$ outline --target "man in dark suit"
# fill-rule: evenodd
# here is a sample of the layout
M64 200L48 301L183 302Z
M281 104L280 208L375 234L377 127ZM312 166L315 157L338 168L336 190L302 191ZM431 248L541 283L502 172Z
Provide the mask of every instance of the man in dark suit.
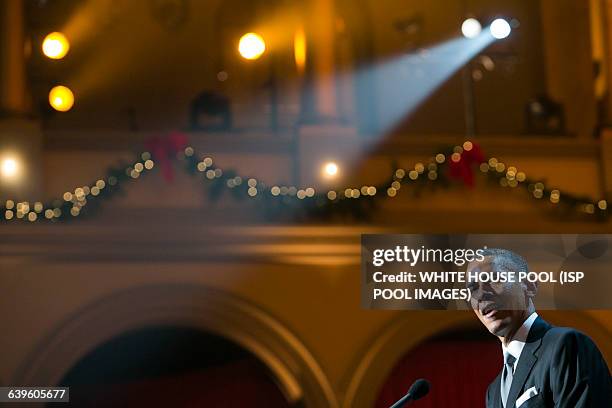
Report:
M486 407L491 408L576 407L601 408L612 407L612 383L609 370L598 348L589 337L571 328L553 327L536 314L533 300L538 286L528 282L487 283L474 281L467 284L472 294L471 301L472 309L485 327L501 341L504 363L502 370L488 388L486 396ZM469 263L468 272L514 272L529 271L526 261L514 252L502 249L486 249L484 261Z

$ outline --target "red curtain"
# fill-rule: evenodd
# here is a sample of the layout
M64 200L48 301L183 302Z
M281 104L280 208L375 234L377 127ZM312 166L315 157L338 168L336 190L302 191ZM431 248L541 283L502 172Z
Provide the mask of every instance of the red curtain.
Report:
M404 395L412 383L419 378L424 378L430 381L431 385L429 394L414 404L415 407L423 408L438 407L461 407L472 408L485 406L485 396L487 387L499 372L502 366L502 355L501 346L496 338L489 340L437 340L424 343L412 350L398 362L381 388L375 407L380 408L387 408Z
M165 377L140 380L117 384L86 386L74 386L70 388L70 399L73 406L96 407L162 407L185 408L214 407L241 408L246 407L285 408L290 406L276 384L270 379L270 375L256 361L244 360L200 371Z

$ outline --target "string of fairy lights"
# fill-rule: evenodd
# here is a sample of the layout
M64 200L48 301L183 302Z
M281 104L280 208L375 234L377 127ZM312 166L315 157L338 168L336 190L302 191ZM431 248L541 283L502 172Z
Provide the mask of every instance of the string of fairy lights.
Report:
M564 215L564 220L570 214L588 217L593 220L605 220L608 215L608 204L605 199L595 200L561 192L559 189L547 187L544 181L529 179L525 172L494 157L484 158L477 144L467 141L461 145L441 151L424 162L419 162L410 168L393 167L390 177L378 185L349 186L344 188L318 191L312 186L277 185L269 186L255 178L242 176L231 170L224 170L214 164L212 157L197 155L193 147L181 145L179 159L185 162L185 169L192 174L199 174L207 183L207 194L211 200L215 200L228 190L235 199L247 198L261 204L262 211L269 217L316 218L329 218L337 215L363 219L370 217L378 202L384 198L392 199L398 196L403 186L412 185L415 193L428 186L448 186L453 179L472 186L474 175L478 170L492 182L502 187L511 189L524 188L532 199L546 202ZM160 163L164 174L168 169L168 158L165 154L155 157L159 150L141 153L130 163L109 168L105 177L101 177L90 184L67 191L59 198L46 203L12 200L0 201L0 222L53 222L81 219L85 216L94 214L103 202L121 191L127 183L136 180ZM42 42L42 53L51 60L62 60L70 51L70 43L64 33L54 32L47 35ZM238 49L239 55L248 60L256 60L264 54L266 47L263 37L256 33L247 33L240 38ZM64 85L57 85L51 89L48 96L51 107L60 113L68 111L73 107L75 98L71 89ZM511 24L503 19L496 19L489 27L492 36L497 39L505 38L511 31ZM464 21L461 30L465 38L476 38L483 28L478 20L470 18ZM17 165L13 161L4 160L2 169L8 171ZM328 174L335 174L337 167L334 163L328 163Z
M272 216L284 213L299 218L312 217L351 216L361 219L370 217L378 200L398 197L401 189L409 184L422 187L429 184L448 184L459 165L465 170L462 176L467 180L472 177L468 157L478 157L474 171L486 176L500 187L513 189L523 187L535 201L548 201L550 206L559 208L565 216L571 212L595 220L605 220L608 215L608 204L605 199L595 200L563 193L559 189L547 187L544 182L531 180L525 172L494 157L482 158L475 156L478 146L469 141L436 154L427 161L417 163L411 168L395 167L388 180L378 185L365 185L318 191L312 186L299 188L293 185L269 185L253 177L244 177L231 170L225 170L215 165L212 156L199 156L191 146L184 147L176 157L185 164L185 170L202 178L208 185L207 192L212 201L218 198L226 191L231 191L235 199L247 198L261 203L266 214ZM137 180L146 173L156 169L156 160L150 152L144 152L130 163L110 168L106 176L98 179L92 183L63 193L62 197L46 203L21 201L9 199L0 204L0 220L4 222L55 222L81 218L85 215L93 215L101 203L121 190L124 185Z

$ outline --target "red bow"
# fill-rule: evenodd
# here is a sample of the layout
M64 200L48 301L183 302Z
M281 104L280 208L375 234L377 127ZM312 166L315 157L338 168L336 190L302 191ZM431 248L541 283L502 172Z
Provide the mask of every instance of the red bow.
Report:
M186 147L188 141L187 136L182 133L176 131L164 136L150 136L145 142L145 146L155 160L160 164L164 178L169 182L173 181L174 175L172 165L172 159L176 158L177 153Z
M449 162L449 178L463 181L464 185L470 187L474 187L474 164L481 164L484 160L484 156L478 144L472 142L472 148L469 150L464 149L462 153L453 155ZM457 156L459 160L456 160Z

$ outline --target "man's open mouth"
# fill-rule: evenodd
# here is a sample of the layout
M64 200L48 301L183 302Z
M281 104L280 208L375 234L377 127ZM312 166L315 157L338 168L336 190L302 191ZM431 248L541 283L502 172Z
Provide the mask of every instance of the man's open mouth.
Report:
M498 309L496 304L490 303L492 304L488 304L481 308L481 314L485 317L491 317L496 313Z

